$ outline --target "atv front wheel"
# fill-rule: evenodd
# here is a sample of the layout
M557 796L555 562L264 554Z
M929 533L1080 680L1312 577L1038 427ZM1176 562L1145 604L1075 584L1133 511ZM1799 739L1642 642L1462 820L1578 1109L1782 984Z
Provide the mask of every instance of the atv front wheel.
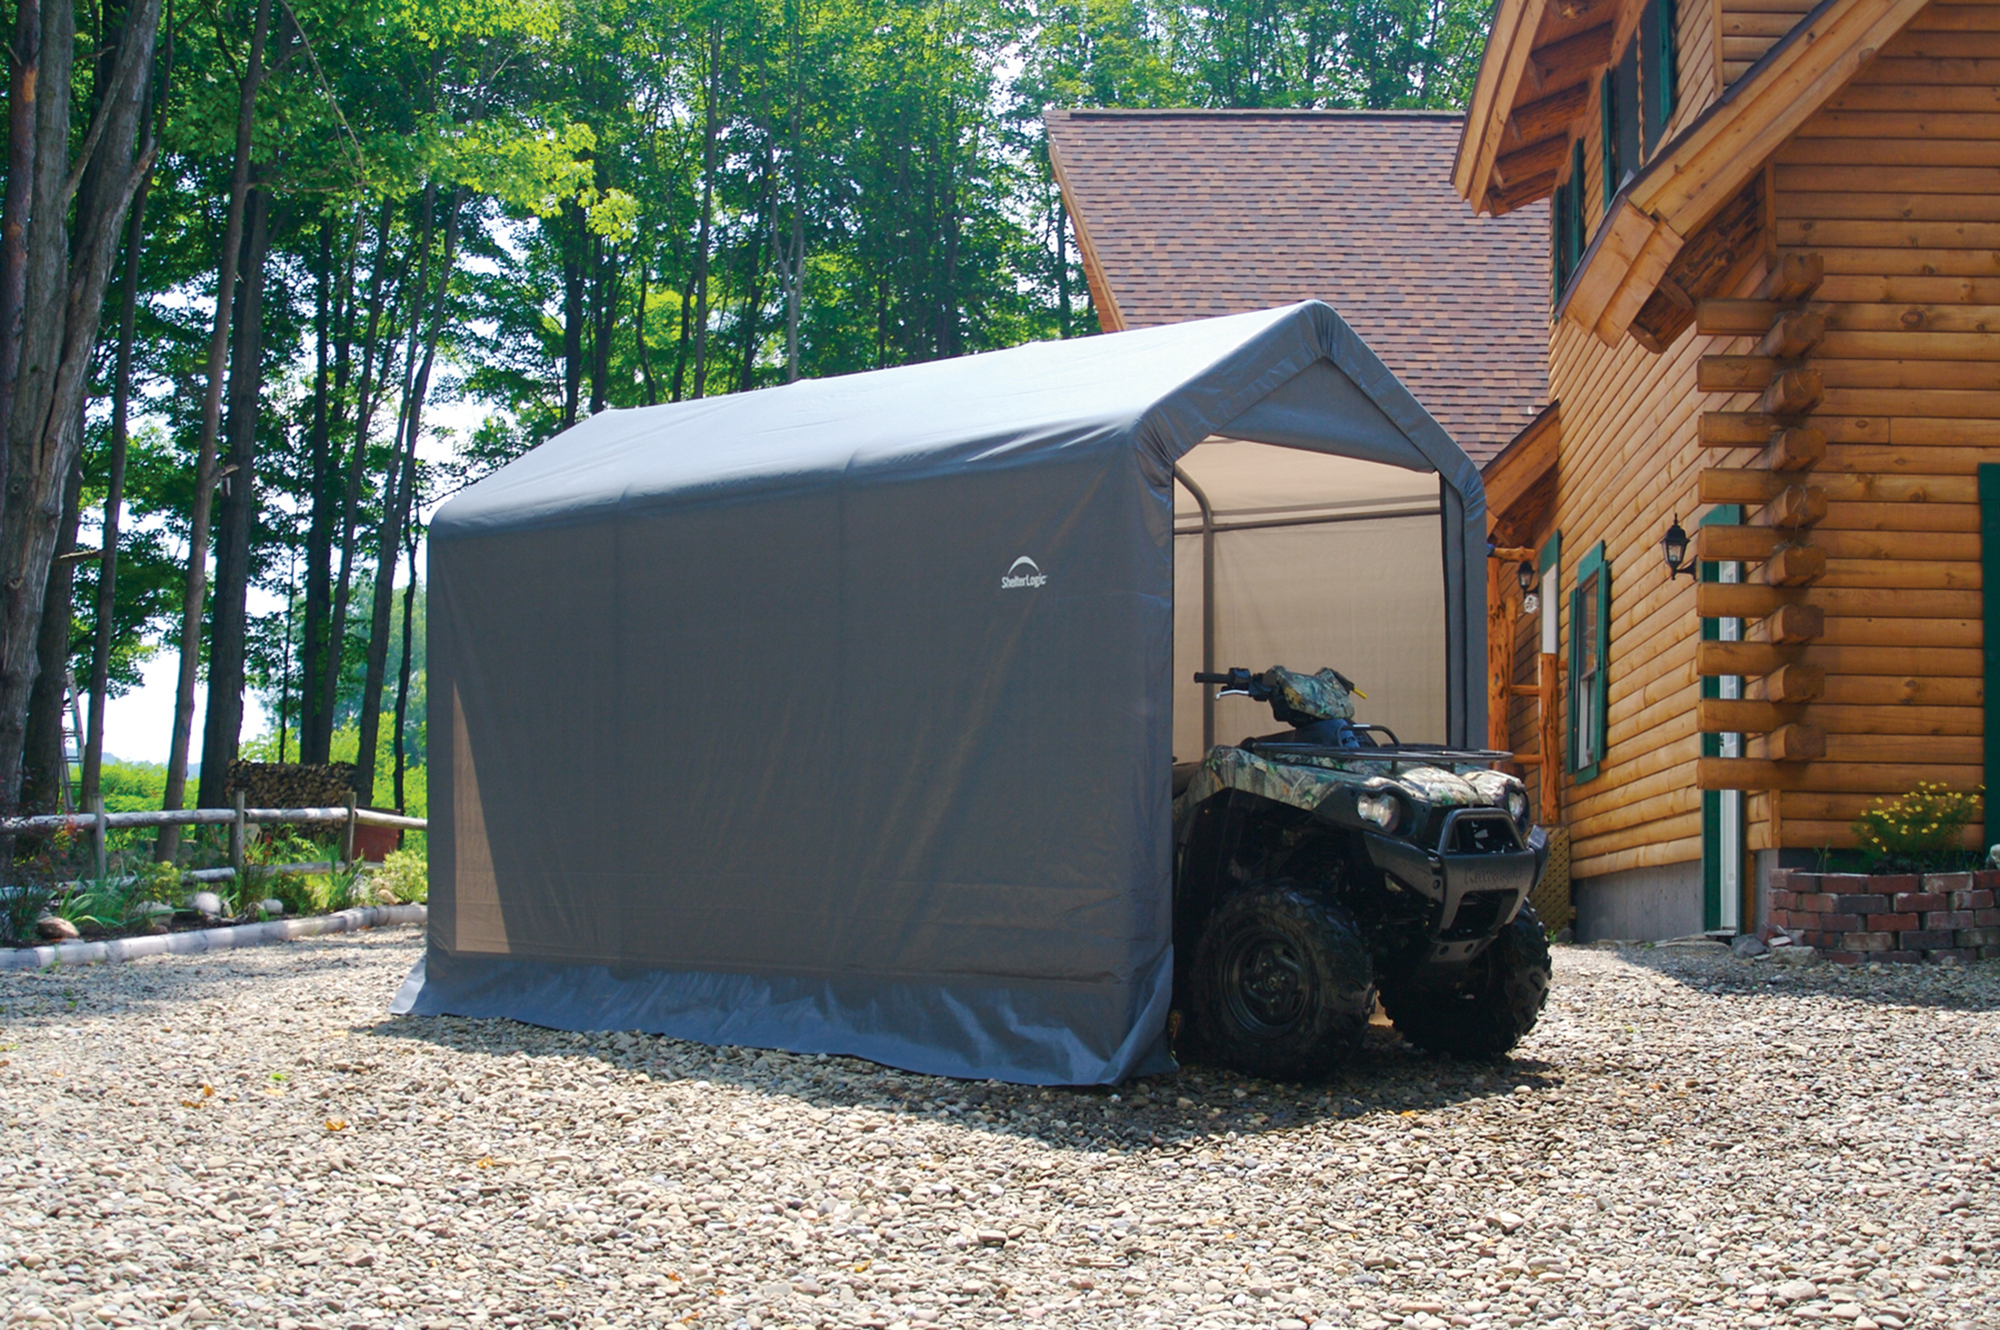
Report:
M1547 999L1552 977L1550 950L1545 929L1532 909L1524 906L1513 922L1469 964L1456 984L1441 988L1384 983L1382 1002L1398 1033L1418 1047L1464 1059L1492 1059L1508 1052L1534 1027Z
M1194 961L1191 1009L1199 1036L1216 1061L1240 1071L1279 1080L1300 1080L1320 1076L1359 1048L1375 1002L1371 958L1349 913L1293 885L1273 884L1230 897L1218 908L1203 932Z

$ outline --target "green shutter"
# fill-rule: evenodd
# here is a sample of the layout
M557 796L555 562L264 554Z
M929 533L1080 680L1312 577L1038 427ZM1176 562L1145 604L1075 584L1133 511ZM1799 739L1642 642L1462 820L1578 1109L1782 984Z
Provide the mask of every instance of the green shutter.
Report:
M1586 554L1578 567L1571 596L1569 713L1570 767L1576 783L1584 783L1598 776L1605 753L1608 722L1609 627L1611 604L1610 571L1602 541ZM1595 674L1586 672L1587 647L1595 646ZM1584 739L1589 740L1589 761L1584 761Z
M1585 183L1584 156L1584 145L1580 136L1573 142L1571 180L1572 260L1572 271L1581 264L1587 247L1587 234L1583 193Z
M1582 654L1578 627L1584 622L1583 603L1584 588L1580 577L1579 584L1571 589L1568 595L1569 606L1568 621L1570 628L1567 677L1568 682L1567 731L1567 768L1573 776L1580 772L1579 717L1577 682L1582 672Z
M1660 30L1658 38L1659 62L1656 85L1659 90L1659 127L1662 132L1674 113L1678 102L1677 0L1656 0L1658 19Z
M1600 82L1601 126L1601 160L1603 198L1607 211L1616 193L1620 176L1617 146L1618 141L1617 88L1614 68L1606 70Z

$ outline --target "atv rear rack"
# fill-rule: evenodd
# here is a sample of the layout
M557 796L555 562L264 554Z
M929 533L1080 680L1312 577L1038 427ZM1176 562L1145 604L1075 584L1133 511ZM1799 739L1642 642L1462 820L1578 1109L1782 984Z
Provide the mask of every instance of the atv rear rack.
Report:
M1353 748L1338 748L1325 745L1266 742L1252 739L1241 746L1261 756L1330 758L1342 761L1370 761L1393 762L1417 760L1432 762L1450 762L1490 764L1514 760L1514 755L1506 751L1459 749L1446 746L1413 743Z

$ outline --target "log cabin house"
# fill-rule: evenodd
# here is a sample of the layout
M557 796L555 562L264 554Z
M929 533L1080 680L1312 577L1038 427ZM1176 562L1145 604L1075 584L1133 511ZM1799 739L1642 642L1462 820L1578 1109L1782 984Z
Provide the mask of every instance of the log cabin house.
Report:
M1489 576L1490 738L1538 770L1543 819L1569 830L1579 937L1657 937L1755 927L1768 874L1853 846L1852 821L1875 802L1929 780L1965 790L1988 783L1997 758L1986 713L1998 657L1982 633L2000 537L2000 171L2000 3L1886 0L1499 0L1451 179L1481 216L1547 204L1549 411L1484 467L1498 553ZM1992 812L1964 834L1967 849L2000 840ZM1674 570L1670 534L1690 546Z

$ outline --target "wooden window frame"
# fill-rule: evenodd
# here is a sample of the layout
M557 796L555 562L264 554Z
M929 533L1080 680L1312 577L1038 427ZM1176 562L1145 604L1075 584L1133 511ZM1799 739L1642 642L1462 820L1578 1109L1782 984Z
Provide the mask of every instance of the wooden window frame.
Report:
M1601 541L1581 559L1569 597L1570 648L1569 653L1569 768L1575 784L1585 783L1599 776L1605 755L1608 726L1608 658L1611 599L1611 570ZM1586 615L1586 597L1596 597L1595 625L1596 671L1587 678L1584 655ZM1590 744L1589 762L1583 762L1586 727ZM1584 706L1586 688L1589 702L1588 715Z
M1726 913L1723 906L1724 869L1722 855L1724 838L1720 833L1712 840L1708 829L1722 827L1725 801L1723 790L1707 790L1702 793L1702 826L1704 931L1721 930ZM1702 757L1741 756L1743 735L1735 736L1737 753L1725 754L1723 734L1705 732L1700 735L1700 752ZM1701 519L1700 525L1740 525L1743 519L1742 505L1718 505ZM1719 699L1725 696L1722 676L1702 676L1698 694L1704 699ZM1701 561L1698 566L1698 581L1705 584L1722 582L1722 563L1735 561ZM1705 617L1700 620L1700 636L1703 641L1724 641L1721 618ZM1739 842L1745 831L1741 792L1737 790L1734 818ZM1742 903L1738 901L1737 923L1742 924ZM1740 697L1742 679L1737 679L1735 696ZM1738 637L1740 641L1741 620L1737 620Z

